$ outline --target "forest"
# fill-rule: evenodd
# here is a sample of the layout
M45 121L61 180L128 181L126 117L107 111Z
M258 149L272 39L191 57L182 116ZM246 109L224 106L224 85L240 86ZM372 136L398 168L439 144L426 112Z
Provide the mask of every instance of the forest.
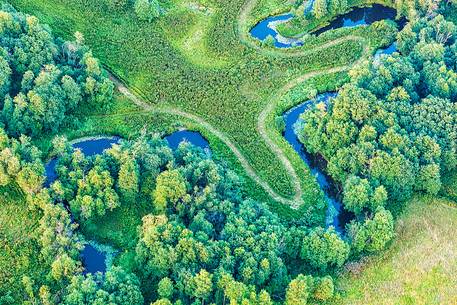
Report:
M117 304L178 305L228 304L232 305L379 304L455 304L455 291L446 284L456 280L453 226L456 222L457 171L457 4L450 1L369 1L313 0L293 3L277 0L246 1L110 0L15 0L0 2L0 270L0 304L55 305ZM312 34L352 10L376 4L395 10L396 17ZM292 127L300 145L298 151L284 136L289 127L284 113L327 92L335 93L327 100L309 104ZM290 11L291 19L269 29L277 32L262 41L251 32L263 19ZM168 137L181 129L196 131L209 142L209 150L187 140L174 147ZM103 254L103 270L91 271L86 253L90 247ZM113 145L93 153L80 144L113 136ZM378 55L378 51L395 45L395 52ZM402 292L387 287L398 284ZM342 206L330 208L332 200Z

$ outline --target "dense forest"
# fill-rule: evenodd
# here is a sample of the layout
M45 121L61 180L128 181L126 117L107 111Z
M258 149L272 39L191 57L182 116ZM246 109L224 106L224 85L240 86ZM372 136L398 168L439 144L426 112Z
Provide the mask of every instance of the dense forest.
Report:
M293 219L281 217L268 206L246 192L246 181L225 162L188 143L182 143L174 151L160 134L144 131L133 139L125 138L99 155L87 156L60 134L66 129L77 129L81 123L78 112L83 108L109 112L115 101L115 85L85 42L82 33L76 32L71 42L55 37L48 26L6 4L0 8L0 186L4 192L16 189L30 212L38 215L38 224L34 229L38 251L33 254L46 272L38 276L33 271L16 280L20 285L0 285L0 304L63 304L68 305L103 304L202 305L206 304L289 305L341 303L341 294L334 282L345 263L383 251L395 237L393 210L414 194L423 193L434 196L442 189L443 177L457 168L457 27L438 13L440 8L434 2L410 5L405 1L411 21L396 35L398 53L361 63L350 71L348 81L327 105L319 105L303 114L296 128L300 139L309 152L325 160L326 170L341 190L344 208L355 215L342 234L307 215ZM80 254L91 237L84 234L84 227L97 227L101 219L120 209L137 210L141 206L148 206L148 213L142 217L133 246L121 253L105 273L86 273ZM106 0L101 4L111 8L131 10L143 21L151 22L165 12L157 1L139 0L134 2ZM329 14L318 6L328 5L334 14L341 13L333 2L315 0L314 14ZM56 161L54 181L46 177L45 166L51 159ZM52 138L49 150L40 150L37 145L43 137Z
M455 55L457 31L454 24L438 15L432 18L423 18L409 24L399 33L397 42L399 53L359 67L351 71L351 80L339 92L338 96L326 107L319 107L302 115L302 124L298 128L301 139L310 152L322 155L328 162L327 167L328 173L343 186L343 202L346 209L355 213L359 219L371 219L378 209L391 203L407 200L414 192L422 192L432 195L438 194L442 185L441 177L457 167L456 143L457 109L455 104L457 89L456 59ZM360 232L360 225L351 224L349 231L354 242L364 244L365 237Z

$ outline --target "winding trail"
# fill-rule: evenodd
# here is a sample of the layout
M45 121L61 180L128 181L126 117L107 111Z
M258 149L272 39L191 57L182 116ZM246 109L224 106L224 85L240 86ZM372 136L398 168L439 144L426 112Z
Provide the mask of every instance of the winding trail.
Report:
M318 52L348 41L361 42L364 47L363 53L359 60L349 64L308 72L290 81L270 97L265 108L259 115L257 125L257 129L262 138L270 149L276 155L287 171L291 178L295 194L293 198L289 199L278 194L271 188L269 184L259 177L246 158L229 137L206 121L200 117L190 113L171 107L160 107L145 102L127 88L122 81L110 74L110 78L121 93L136 105L143 110L119 114L110 115L110 117L121 116L132 114L157 113L168 114L184 118L191 121L215 136L227 146L234 154L246 172L248 176L252 179L266 191L272 199L283 204L289 205L292 209L298 209L303 203L303 191L300 179L292 164L282 150L268 134L269 125L266 122L275 109L281 97L294 87L312 78L328 74L332 74L349 70L360 61L364 59L369 50L369 46L363 37L351 35L345 36L323 44L313 49L304 50L300 50L292 52L265 49L254 43L246 30L245 25L252 10L258 0L248 0L241 10L238 22L238 34L242 43L265 55L283 57L293 57L304 56L308 54Z

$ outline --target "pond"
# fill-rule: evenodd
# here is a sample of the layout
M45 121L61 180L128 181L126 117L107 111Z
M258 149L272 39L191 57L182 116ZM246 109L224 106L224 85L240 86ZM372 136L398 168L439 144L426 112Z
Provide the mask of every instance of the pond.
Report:
M169 145L173 150L176 150L181 142L187 142L197 147L201 148L206 152L210 153L210 147L208 141L198 132L186 130L179 130L165 137L165 138Z
M330 22L330 24L315 31L314 34L318 35L330 30L341 28L349 27L353 27L361 25L369 25L377 21L386 20L395 20L397 13L395 9L378 4L374 4L370 7L363 7L355 8L349 12L345 14L338 16L337 18ZM401 19L397 22L401 29L405 24L405 19Z
M100 251L93 246L89 244L84 247L84 248L81 254L81 257L84 269L84 274L100 272L104 273L106 270L106 254Z
M97 138L89 138L81 140L76 140L71 144L75 149L79 149L83 152L85 156L92 156L97 155L103 153L103 151L112 147L112 145L119 143L121 137L99 137Z
M344 230L344 225L348 222L351 217L351 215L345 212L342 207L342 204L338 198L338 193L332 180L322 169L325 165L322 164L322 160L308 153L305 149L303 145L299 140L296 133L296 129L300 127L300 115L314 105L322 102L327 104L331 98L334 98L337 94L333 92L319 95L314 99L305 102L284 113L285 129L283 135L288 142L299 155L303 161L307 164L310 169L312 174L316 177L317 182L323 191L328 204L326 224L328 226L333 226L339 234L343 234Z

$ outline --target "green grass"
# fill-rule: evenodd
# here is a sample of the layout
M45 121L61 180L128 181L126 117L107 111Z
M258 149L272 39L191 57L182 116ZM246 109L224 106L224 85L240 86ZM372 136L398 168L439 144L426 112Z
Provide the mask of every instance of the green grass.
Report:
M40 261L39 246L35 229L37 228L40 215L35 211L29 211L22 194L15 187L1 187L0 190L0 304L7 304L6 299L2 300L2 296L10 295L13 299L15 305L23 301L24 293L22 282L22 276L29 276L39 284L47 272L47 267Z
M262 54L241 42L238 33L238 17L245 0L213 0L200 3L197 10L194 1L175 1L167 15L152 23L138 22L131 10L111 11L98 7L96 0L10 0L12 4L20 10L38 16L43 23L48 23L57 35L70 39L74 31L81 31L97 57L112 71L126 82L130 88L149 102L158 106L171 106L199 116L229 137L241 151L257 174L282 196L290 198L294 195L291 179L279 160L261 139L257 131L257 118L271 95L289 81L309 71L351 63L360 57L362 48L360 44L349 41L319 52L312 52L300 57L286 58L270 54ZM126 136L133 136L146 125L150 130L169 131L180 125L200 128L182 119L165 115L135 115L122 117L91 117L78 132L70 132L72 137L93 132L116 133ZM215 155L225 158L238 172L246 177L248 192L256 198L270 202L274 209L281 214L292 217L299 216L303 211L297 213L284 206L274 203L262 189L245 175L244 170L224 144L204 130L200 130L209 140ZM322 202L322 194L308 170L300 167L302 184L306 185L304 199L307 204L304 211ZM249 19L248 25L257 22L266 11L283 11L288 5L286 1L268 0L259 2ZM366 29L353 29L311 41L302 50L308 50L334 38L352 33L370 38L371 32ZM327 79L330 87L335 87L337 80L336 76ZM114 110L113 115L124 112L124 106ZM379 41L373 44L379 47Z
M129 205L125 204L101 217L97 218L95 222L84 221L79 222L81 231L85 236L89 236L101 243L108 244L119 249L131 249L135 247L137 243L138 232L137 229L142 223L143 216L154 212L153 209L152 199L144 199Z
M406 205L406 209L398 219L396 227L397 235L390 249L376 257L366 259L364 262L347 265L347 270L338 281L338 288L342 290L342 298L334 304L393 304L397 305L416 304L457 304L457 295L455 289L457 285L457 237L455 230L457 223L457 203L443 199L420 197L415 197Z

